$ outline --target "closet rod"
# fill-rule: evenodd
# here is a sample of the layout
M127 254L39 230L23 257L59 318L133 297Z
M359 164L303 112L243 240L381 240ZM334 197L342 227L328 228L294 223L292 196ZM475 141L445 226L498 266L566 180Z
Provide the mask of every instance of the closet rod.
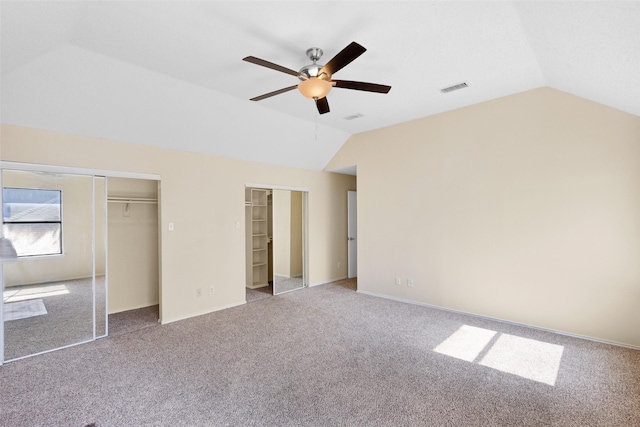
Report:
M123 197L108 197L107 201L113 203L123 203L132 204L136 203L141 204L156 204L158 199L151 198L129 197L131 198Z

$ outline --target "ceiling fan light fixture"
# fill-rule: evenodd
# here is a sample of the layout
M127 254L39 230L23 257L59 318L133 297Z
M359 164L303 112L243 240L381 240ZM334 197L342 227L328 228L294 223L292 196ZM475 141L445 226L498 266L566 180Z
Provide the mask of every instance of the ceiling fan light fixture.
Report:
M306 97L312 99L320 99L325 97L330 91L333 86L331 82L320 78L315 77L311 77L303 81L298 84L298 90Z

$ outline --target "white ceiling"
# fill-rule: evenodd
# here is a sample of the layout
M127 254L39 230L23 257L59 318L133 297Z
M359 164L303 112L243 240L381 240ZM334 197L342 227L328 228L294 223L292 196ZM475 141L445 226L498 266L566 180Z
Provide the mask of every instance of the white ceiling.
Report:
M476 1L472 2L358 1L201 1L147 1L37 2L1 1L1 34L2 122L316 170L321 170L351 134L379 128L547 85L640 116L640 2L550 2ZM337 73L335 78L392 85L389 95L334 89L328 96L331 112L320 116L312 102L295 91L254 103L249 98L298 83L295 77L242 61L249 54L296 70L309 63L304 51L314 45L324 50L323 64L353 40L367 48L367 52ZM440 88L467 81L469 88L443 95ZM358 112L364 116L355 120L344 119Z

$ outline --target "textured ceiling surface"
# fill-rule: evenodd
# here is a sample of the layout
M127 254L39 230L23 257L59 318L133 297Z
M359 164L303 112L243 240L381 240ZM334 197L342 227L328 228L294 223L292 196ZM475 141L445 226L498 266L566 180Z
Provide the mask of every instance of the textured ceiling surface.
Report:
M374 1L202 1L123 1L59 2L1 1L1 35L2 122L316 170L321 170L351 134L379 128L544 86L548 86L640 116L640 2L558 2L497 1L454 2ZM336 74L335 78L387 84L393 87L386 95L335 88L328 96L331 112L320 116L312 102L295 90L255 103L248 98L298 83L295 77L242 61L245 56L252 55L296 70L310 62L304 52L311 46L325 50L320 63L327 61L353 40L362 44L368 51ZM444 95L439 89L464 81L469 86ZM363 117L352 120L344 119L357 113Z

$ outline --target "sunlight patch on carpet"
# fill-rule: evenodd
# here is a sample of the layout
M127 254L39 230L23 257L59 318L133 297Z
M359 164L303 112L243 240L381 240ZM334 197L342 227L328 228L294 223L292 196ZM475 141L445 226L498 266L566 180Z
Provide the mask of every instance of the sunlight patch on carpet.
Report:
M502 334L487 353L480 363L482 365L539 382L551 385L555 385L564 348L563 346L543 342L536 340L524 338L507 334Z
M33 299L33 300L10 302L4 304L4 321L17 320L47 314L47 312L42 299Z
M460 328L434 349L435 352L470 362L474 361L479 354L488 344L497 332L467 325L462 325Z
M48 297L68 294L70 293L68 289L65 285L38 285L34 286L19 286L6 288L3 294L3 301L6 303L29 300Z
M499 334L495 331L466 325L462 325L459 329L434 348L434 352L484 366L531 380L554 386L556 381L564 349L563 346L507 334Z

